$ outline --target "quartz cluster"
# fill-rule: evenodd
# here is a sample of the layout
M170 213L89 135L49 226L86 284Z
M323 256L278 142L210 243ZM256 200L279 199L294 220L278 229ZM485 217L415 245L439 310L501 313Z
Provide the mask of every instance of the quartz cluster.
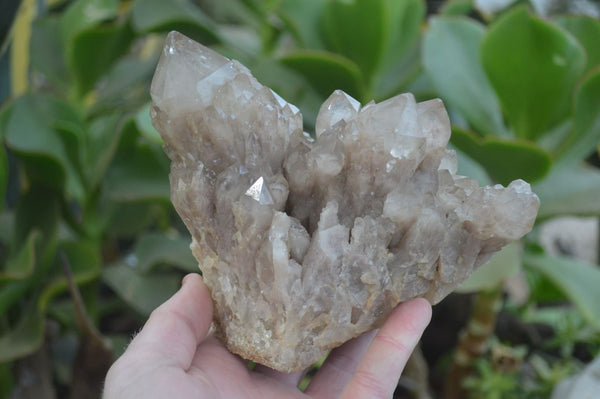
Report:
M540 202L525 181L514 181L508 186L479 187L473 179L456 175L456 155L446 149L450 134L450 122L440 99L416 103L412 94L402 94L377 104L373 102L363 105L342 91L335 91L322 106L316 121L316 139L303 131L301 112L270 89L260 84L242 64L228 59L174 31L169 34L151 86L153 124L162 135L171 164L171 194L174 205L193 237L191 246L215 302L215 324L218 334L232 352L286 373L307 367L334 347L382 323L396 305L413 297L423 297L436 304L504 245L525 235L532 227Z

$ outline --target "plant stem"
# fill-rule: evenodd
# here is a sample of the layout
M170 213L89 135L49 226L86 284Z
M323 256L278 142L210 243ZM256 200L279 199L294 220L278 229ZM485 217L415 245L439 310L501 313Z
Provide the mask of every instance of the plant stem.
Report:
M494 332L497 315L501 306L502 287L499 283L496 287L482 291L476 294L470 319L467 325L460 334L458 343L453 357L453 361L446 378L444 390L444 399L457 399L467 397L467 393L461 384L465 378L473 372L473 364L475 360L484 354L487 348L487 342Z

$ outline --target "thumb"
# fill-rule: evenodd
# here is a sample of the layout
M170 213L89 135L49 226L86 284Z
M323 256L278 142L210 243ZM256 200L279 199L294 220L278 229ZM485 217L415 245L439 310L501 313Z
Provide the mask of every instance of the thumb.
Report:
M142 330L134 339L126 352L143 353L147 355L152 354L159 361L165 365L174 365L187 370L191 363L197 347L207 335L212 322L213 306L209 291L199 274L189 274L184 277L181 288L168 300L153 311Z

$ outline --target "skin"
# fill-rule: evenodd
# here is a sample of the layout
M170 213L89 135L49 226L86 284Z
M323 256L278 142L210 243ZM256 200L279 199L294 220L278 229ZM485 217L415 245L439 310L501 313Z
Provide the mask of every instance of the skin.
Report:
M285 374L259 365L252 371L248 370L246 361L228 351L223 344L209 333L213 307L209 292L198 274L190 274L184 278L181 289L152 313L143 329L133 340L124 354L113 365L106 376L104 399L154 398L237 399L259 398L264 399L309 398L373 399L392 398L398 380L409 357L431 317L431 307L425 299L414 299L398 306L381 328L364 334L333 350L304 393L296 388L304 373Z

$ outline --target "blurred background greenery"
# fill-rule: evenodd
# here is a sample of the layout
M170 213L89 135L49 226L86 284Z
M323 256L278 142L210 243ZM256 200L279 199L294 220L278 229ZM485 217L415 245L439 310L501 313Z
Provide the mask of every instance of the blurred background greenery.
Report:
M600 273L596 239L593 258L583 259L558 242L558 253L544 243L543 225L565 216L600 216L600 22L598 1L505 1L491 9L485 0L4 0L0 5L0 379L0 398L98 398L106 369L153 309L177 289L183 274L198 271L188 247L190 239L169 201L168 162L149 117L149 84L167 31L177 30L248 66L259 80L302 109L307 130L312 130L319 105L335 89L343 89L364 103L411 91L420 101L440 96L447 106L453 125L452 146L458 151L460 172L485 184L506 183L521 177L532 184L542 203L536 228L519 243L506 248L437 308L419 351L396 392L397 398L456 397L549 397L558 382L579 374L600 352Z

